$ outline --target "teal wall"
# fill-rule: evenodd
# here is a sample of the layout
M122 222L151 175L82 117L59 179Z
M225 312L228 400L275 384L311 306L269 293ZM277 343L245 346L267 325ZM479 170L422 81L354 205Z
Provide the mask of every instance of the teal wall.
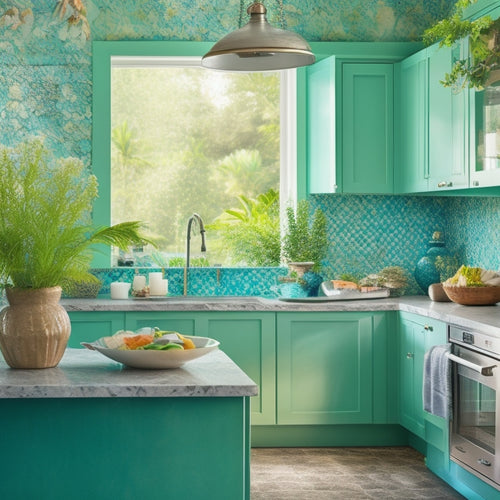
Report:
M81 0L85 10L72 25L70 17L76 14L69 5L64 13L54 12L55 0L0 0L0 143L11 146L33 136L44 136L47 145L63 156L77 156L91 166L92 94L92 40L175 40L214 41L237 27L240 0ZM467 264L499 269L500 198L456 198L361 196L341 196L316 196L313 201L328 213L330 241L328 275L344 272L373 272L387 265L401 265L411 272L425 249L430 234L436 229L444 230L450 248L457 251ZM418 39L425 28L448 13L455 0L352 0L348 2L284 0L287 27L297 31L310 41L404 41ZM253 294L248 282L258 281L259 272L252 271L252 280L243 280L238 273L234 276L230 278L225 293L237 293L239 284L246 282L245 293ZM277 2L267 0L270 22L278 22ZM202 293L205 289L197 287L195 292ZM264 271L261 276L268 280L269 276ZM115 271L110 277L119 278Z

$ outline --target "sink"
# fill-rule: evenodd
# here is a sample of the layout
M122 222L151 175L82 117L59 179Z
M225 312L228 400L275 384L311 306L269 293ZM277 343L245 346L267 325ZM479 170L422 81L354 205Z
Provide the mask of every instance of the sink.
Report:
M165 297L153 297L143 298L140 300L152 300L157 301L159 300L171 302L171 301L188 302L201 302L205 303L210 302L253 302L262 300L260 297L250 296L169 296Z

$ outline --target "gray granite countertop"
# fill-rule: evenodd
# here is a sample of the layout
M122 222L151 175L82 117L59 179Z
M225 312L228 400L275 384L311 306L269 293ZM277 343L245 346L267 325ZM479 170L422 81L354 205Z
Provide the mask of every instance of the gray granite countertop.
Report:
M464 306L449 302L433 302L426 296L405 296L398 298L340 301L326 301L320 302L313 300L301 302L288 302L280 300L255 297L189 297L170 297L159 299L140 300L134 299L125 300L97 299L66 299L61 302L68 311L253 311L260 311L289 312L296 311L309 312L332 311L405 311L451 323L463 328L473 329L494 335L500 336L500 305L490 306Z
M68 348L58 367L39 370L21 370L9 368L0 355L0 398L77 398L140 397L240 397L257 395L258 389L255 383L226 355L221 351L213 351L176 369L162 370L141 370L129 368L109 359L95 351Z

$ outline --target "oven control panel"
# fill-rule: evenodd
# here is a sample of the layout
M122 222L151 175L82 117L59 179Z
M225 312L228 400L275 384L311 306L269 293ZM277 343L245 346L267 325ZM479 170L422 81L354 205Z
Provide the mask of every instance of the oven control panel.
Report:
M476 350L484 352L494 356L495 357L500 359L500 338L492 337L483 333L472 332L456 326L449 325L449 342L472 347Z

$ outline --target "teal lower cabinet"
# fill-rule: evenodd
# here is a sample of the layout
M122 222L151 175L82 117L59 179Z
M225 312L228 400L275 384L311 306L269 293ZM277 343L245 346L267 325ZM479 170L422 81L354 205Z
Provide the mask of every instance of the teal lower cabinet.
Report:
M385 313L277 313L277 424L305 424L328 425L332 424L375 423L378 403L385 406L387 399L387 377L378 378L375 368L377 361L374 356L377 351L377 342L386 345ZM382 349L381 356L385 357L386 350Z
M399 357L400 379L400 423L418 437L425 440L425 413L423 409L422 391L423 377L423 366L425 352L435 345L443 344L447 342L446 324L436 320L419 316L411 313L400 312L399 331Z
M66 500L140 500L190 499L249 500L249 458L248 397L165 397L138 398L104 397L100 398L78 398L0 399L0 424L2 431L0 498L7 500Z
M198 335L205 336L196 331L196 317L198 313L194 313L162 311L148 311L146 312L126 312L126 329L134 331L144 327L157 327L162 330L175 330L182 334L191 335Z
M259 395L251 398L251 425L267 425L275 423L276 351L275 328L275 314L271 312L264 313L242 312L226 312L224 313L203 313L196 324L201 326L200 331L204 331L204 335L219 341L221 349L259 386Z
M252 425L275 424L275 312L179 312L161 311L159 312L126 312L126 329L133 330L147 326L168 330L174 330L183 334L209 337L219 341L221 349L259 386L259 395L251 398L251 419Z
M125 328L125 312L101 311L95 312L68 312L71 323L71 332L67 347L73 348L77 348L81 347L80 342L91 342L99 338L112 335L117 331Z

